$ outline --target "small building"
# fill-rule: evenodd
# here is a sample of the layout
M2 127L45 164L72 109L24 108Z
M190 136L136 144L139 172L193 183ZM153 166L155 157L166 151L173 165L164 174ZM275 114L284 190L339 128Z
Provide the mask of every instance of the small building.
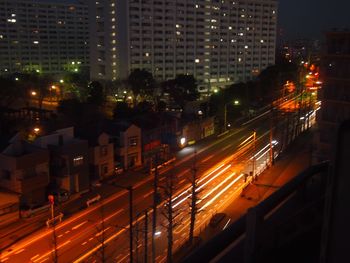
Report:
M89 154L90 176L90 180L98 180L106 178L110 176L114 175L114 146L109 134L100 130L95 126L96 128L92 127L81 132L80 131L79 137L88 141L89 147Z
M205 138L214 134L215 132L215 124L214 117L208 117L206 118L193 120L183 125L182 134L182 136L187 139L185 140L188 142L194 142Z
M19 207L19 199L20 195L17 193L4 189L0 189L0 226L3 226L8 224L19 219L20 218Z
M115 163L119 163L126 170L135 167L140 166L142 163L141 155L142 151L141 142L141 129L137 126L133 124L126 122L119 122L109 121L104 124L104 130L109 134L112 141L114 145L114 149Z
M68 127L68 128L57 130L46 135L40 136L33 142L33 144L44 149L48 149L50 152L50 166L51 184L55 185L59 188L64 189L72 193L79 193L88 190L90 186L89 169L89 157L88 144L87 140L78 139L74 135L74 127Z
M47 149L42 149L25 141L22 140L20 134L16 134L2 150L0 154L0 186L8 190L20 194L20 204L35 205L46 203L46 188L49 182L49 153Z

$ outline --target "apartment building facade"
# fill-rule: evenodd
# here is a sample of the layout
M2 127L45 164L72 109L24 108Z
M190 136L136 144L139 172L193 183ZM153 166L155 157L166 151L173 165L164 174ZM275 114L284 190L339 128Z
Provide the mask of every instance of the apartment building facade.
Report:
M170 79L179 74L193 74L198 81L201 90L223 87L231 83L248 80L252 78L269 65L274 64L275 60L276 25L277 19L277 0L239 0L235 1L221 0L210 1L206 0L191 1L187 0L136 0L102 1L95 1L96 8L100 11L96 18L96 22L109 28L104 35L103 42L97 43L95 48L105 45L104 54L113 51L117 51L111 56L117 59L111 63L106 60L105 67L116 66L114 77L124 78L134 69L143 68L149 71L159 80ZM93 76L103 78L103 74L97 73ZM104 61L105 57L101 56L100 61ZM105 74L106 79L112 77Z
M85 1L81 0L0 0L0 74L12 73L22 71L34 71L55 74L60 74L65 71L79 72L89 67L90 52L89 47L89 19L88 6Z

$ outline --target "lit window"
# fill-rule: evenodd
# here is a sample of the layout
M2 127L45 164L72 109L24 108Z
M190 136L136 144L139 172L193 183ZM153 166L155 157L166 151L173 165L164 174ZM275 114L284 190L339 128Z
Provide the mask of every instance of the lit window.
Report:
M74 158L73 161L73 166L77 167L78 166L82 165L84 163L84 159L83 156L78 156Z
M128 139L129 143L129 147L137 146L138 140L139 139L135 136L133 137L131 137Z
M199 63L201 61L199 59L195 59L195 63Z

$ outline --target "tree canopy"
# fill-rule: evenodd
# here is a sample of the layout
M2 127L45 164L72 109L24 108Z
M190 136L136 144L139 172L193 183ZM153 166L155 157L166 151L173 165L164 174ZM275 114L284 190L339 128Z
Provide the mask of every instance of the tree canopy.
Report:
M152 96L156 87L156 82L154 79L152 74L146 70L142 69L134 69L130 74L128 78L128 81L131 87L131 89L135 97L139 96L137 95L146 96Z
M198 99L199 95L198 90L196 79L192 75L188 75L180 74L182 75L178 75L175 79L171 79L164 82L163 83L162 85L166 92L168 92L176 104L181 105L179 106L183 107L187 101L193 101L197 99Z

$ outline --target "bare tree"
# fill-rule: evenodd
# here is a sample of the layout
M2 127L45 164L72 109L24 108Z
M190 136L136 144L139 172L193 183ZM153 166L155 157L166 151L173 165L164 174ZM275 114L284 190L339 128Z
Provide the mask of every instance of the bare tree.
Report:
M105 242L106 238L105 233L106 229L105 222L105 218L104 209L102 203L100 202L100 221L97 225L96 223L97 235L97 239L101 246L99 250L97 252L97 256L99 260L99 262L103 262L102 263L106 262L106 247Z
M165 185L162 187L163 189L165 201L165 207L163 211L162 210L162 215L166 218L167 224L164 226L167 230L167 238L168 242L167 247L167 262L169 263L173 262L172 250L173 246L173 229L182 223L179 219L178 221L178 217L181 213L173 208L173 199L176 188L175 178L173 174L171 174L166 178Z
M196 159L196 150L194 153L193 163L192 170L191 178L190 176L189 180L191 184L190 195L190 219L189 240L189 244L191 245L193 244L196 216L199 212L200 210L198 206L198 201L200 200L199 196L200 192L198 187L199 185L198 180L199 182L199 177L197 172Z
M56 225L55 227L56 223L55 220L52 220L52 243L53 247L52 256L52 260L54 263L58 263L58 255L57 242Z

